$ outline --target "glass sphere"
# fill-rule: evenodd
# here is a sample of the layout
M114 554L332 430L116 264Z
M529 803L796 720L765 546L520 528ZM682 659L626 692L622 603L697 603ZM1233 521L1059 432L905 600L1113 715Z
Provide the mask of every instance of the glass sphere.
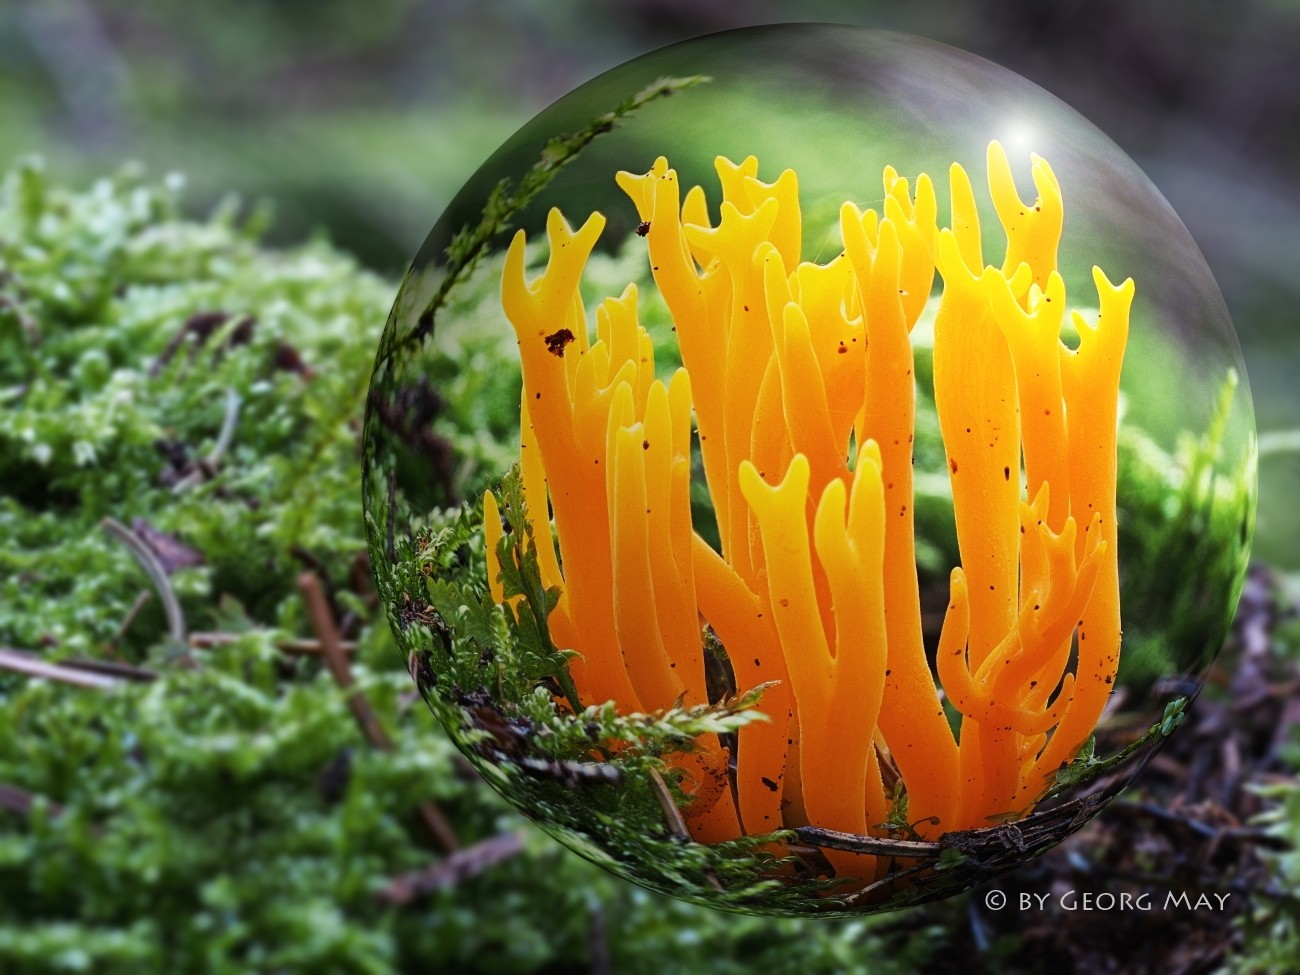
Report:
M515 806L573 849L636 883L715 907L772 914L864 914L948 896L1037 855L1086 822L1130 782L1197 692L1226 633L1244 577L1255 504L1255 427L1239 347L1213 276L1181 221L1131 159L1075 111L1014 73L948 46L894 33L824 24L731 31L675 45L611 70L544 110L485 162L433 228L398 293L378 354L368 405L364 496L373 565L392 625L421 692L475 768Z

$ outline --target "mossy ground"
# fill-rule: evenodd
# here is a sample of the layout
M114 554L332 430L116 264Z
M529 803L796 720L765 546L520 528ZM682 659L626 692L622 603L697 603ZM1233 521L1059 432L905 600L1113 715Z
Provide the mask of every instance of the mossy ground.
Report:
M521 854L403 908L380 898L393 876L439 861L411 811L422 801L439 803L467 845L521 828L520 818L454 760L457 754L427 710L411 704L403 661L354 564L366 545L356 501L361 414L374 344L394 288L322 243L269 252L225 210L202 222L180 216L178 188L121 177L75 192L50 184L35 166L8 175L0 201L0 369L5 407L0 417L0 643L56 661L85 656L149 669L156 679L95 690L7 674L0 685L0 783L31 798L28 811L0 813L0 969L17 972L403 971L435 966L464 972L566 970L609 951L619 971L844 971L870 956L874 971L917 971L962 938L964 900L873 922L777 921L721 914L631 888L531 831ZM516 385L504 367L513 345L501 332L467 330L465 343L441 331L432 379L444 402L433 428L455 445L449 483L465 496L508 462ZM274 644L310 634L293 579L308 564L331 583L339 622L356 645L352 665L362 692L397 744L392 754L370 749L348 711L344 695L316 657L288 657ZM109 517L154 529L157 546L201 554L202 563L174 566L168 577L189 630L221 631L233 642L188 654L172 640L156 595L133 617L132 606L152 585L128 552L99 526ZM233 391L239 402L231 443L212 474L176 491L219 441ZM1169 515L1163 487L1145 509L1158 528ZM1274 800L1280 833L1291 829L1288 792ZM188 323L219 312L227 316L207 337ZM490 284L457 299L487 309ZM1260 919L1270 952L1288 943ZM1164 458L1145 461L1169 485ZM176 336L182 343L157 370Z

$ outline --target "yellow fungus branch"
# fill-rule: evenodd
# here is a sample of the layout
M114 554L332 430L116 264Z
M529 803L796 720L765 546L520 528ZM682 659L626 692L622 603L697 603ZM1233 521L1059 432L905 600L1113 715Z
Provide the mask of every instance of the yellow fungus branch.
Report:
M1102 309L1095 325L1074 313L1079 348L1061 343L1068 296L1057 263L1064 211L1060 186L1047 161L1032 155L1033 204L1020 198L1006 151L991 142L986 159L988 193L1008 243L1000 265L985 265L975 190L960 164L950 168L951 227L938 228L936 192L927 174L909 180L887 166L879 212L844 204L838 220L845 250L824 264L801 262L802 225L795 172L764 183L756 159L714 161L723 196L715 224L699 186L685 194L663 156L646 172L615 177L637 209L653 275L674 322L684 366L666 380L656 378L650 338L638 320L636 287L599 303L593 342L577 284L605 220L597 213L575 232L555 210L547 216L548 264L533 282L526 279L522 232L507 250L501 301L519 339L523 377L521 474L543 584L562 590L549 622L557 645L577 652L570 667L582 701L653 710L707 702L705 629L722 642L739 690L766 686L758 707L769 717L739 730L735 765L716 735L669 759L691 801L682 811L694 838L705 843L799 825L877 836L892 811L881 776L886 764L897 772L908 799L909 820L924 838L1025 813L1095 726L1113 684L1120 648L1115 446L1119 383L1134 287L1093 273ZM915 548L913 477L916 383L910 332L931 299L936 273L944 285L934 325L934 396L948 464L959 551L933 673L924 649ZM691 510L692 421L721 540L719 552L697 534ZM504 539L496 497L483 497L489 591L501 603L500 557L514 552ZM825 849L835 873L869 884L889 866L877 857ZM939 689L960 720L954 736Z

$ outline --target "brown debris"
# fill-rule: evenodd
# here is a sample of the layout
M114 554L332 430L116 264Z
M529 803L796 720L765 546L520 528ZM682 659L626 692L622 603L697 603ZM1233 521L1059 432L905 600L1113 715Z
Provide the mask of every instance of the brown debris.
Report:
M558 357L563 357L567 346L575 340L574 332L567 328L562 328L544 338L548 352Z
M459 502L455 487L456 458L451 443L435 431L434 425L445 409L445 403L426 375L410 384L399 386L390 382L375 382L371 387L368 403L368 428L375 434L392 437L410 450L411 455L430 466L430 479L439 489L443 505L452 506ZM395 475L390 473L390 495L396 495ZM395 497L390 497L389 518L393 517Z
M491 765L511 764L533 779L557 782L568 788L595 785L617 785L623 781L623 773L616 766L604 761L585 762L554 759L537 749L535 728L523 718L506 716L489 692L482 690L456 693L456 699L467 722L474 728L488 733L472 747ZM411 660L412 671L417 683L422 683L417 671L423 659L413 653Z
M350 692L346 699L348 706L367 740L380 751L393 751L394 745L363 693L354 687L355 681L321 582L315 574L307 572L298 576L298 587L303 597L312 628L320 642L326 666L340 688ZM442 851L450 853L459 849L460 844L451 823L439 807L431 802L423 802L416 808L427 832Z
M193 362L199 351L208 343L215 333L229 321L231 316L224 311L209 311L192 314L186 321L180 330L176 333L149 369L149 378L156 378L175 357L188 340L194 340L189 352L189 362ZM220 347L216 351L219 358L227 350L250 343L257 320L250 316L244 316L235 325Z
M277 342L273 352L272 367L275 371L285 371L295 373L305 380L313 379L314 372L307 364L298 349L283 340Z
M1137 975L1189 975L1219 971L1241 948L1244 927L1263 904L1287 900L1291 914L1298 908L1294 891L1280 889L1268 855L1288 849L1287 841L1251 824L1267 802L1250 788L1253 784L1295 778L1280 752L1300 728L1300 710L1293 697L1300 684L1300 663L1272 652L1274 626L1296 612L1276 599L1274 580L1267 570L1256 566L1249 575L1230 641L1212 671L1207 692L1189 709L1186 721L1130 790L1081 831L1033 863L993 881L987 889L1004 892L1008 906L990 910L981 890L968 899L968 916L933 970L971 972L971 962L995 942L1005 946L990 963L999 970L1068 973L1121 972ZM1082 910L1083 894L1131 897L1131 909ZM1204 893L1215 908L1195 910L1168 897L1185 893L1193 904ZM1020 909L1021 896L1046 897L1045 906Z
M164 571L169 575L173 574L179 569L197 566L204 564L205 559L202 553L180 541L177 536L157 529L144 519L138 517L133 519L131 527L136 536L144 543L153 554Z
M447 889L476 876L521 852L524 848L524 833L511 832L494 836L451 854L426 869L402 875L391 880L378 896L381 901L394 906L402 906L441 890Z

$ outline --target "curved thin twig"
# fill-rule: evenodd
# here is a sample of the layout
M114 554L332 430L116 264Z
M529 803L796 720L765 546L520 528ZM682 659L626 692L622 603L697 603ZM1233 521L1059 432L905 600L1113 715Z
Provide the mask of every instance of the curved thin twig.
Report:
M157 591L168 622L170 639L178 646L185 647L187 640L185 623L180 606L167 574L158 561L155 555L136 533L111 517L101 520L101 527L110 535L126 546L148 576Z
M906 840L898 840L855 834L812 826L802 826L793 829L797 836L808 844L826 849L883 856L936 859L941 855L944 848L941 842Z
M648 775L654 796L663 813L667 826L674 837L683 842L691 842L691 836L685 820L660 772L654 768L648 768ZM706 870L706 879L713 888L720 891L723 889L721 883L711 870Z
M109 689L117 686L121 681L119 677L53 664L37 657L5 648L0 650L0 669L79 687L101 690Z
M241 403L238 393L232 388L227 388L226 393L226 409L222 426L212 450L195 467L192 471L173 486L173 493L178 494L193 487L214 476L232 442Z

